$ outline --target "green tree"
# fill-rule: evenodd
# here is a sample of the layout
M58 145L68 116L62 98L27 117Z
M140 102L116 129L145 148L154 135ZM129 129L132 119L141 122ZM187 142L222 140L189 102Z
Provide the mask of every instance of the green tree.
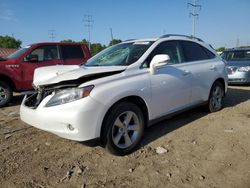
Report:
M110 41L109 46L111 46L119 43L123 41L119 39L114 39Z
M88 45L88 41L85 39L84 39L81 41L79 42L87 45Z
M219 52L223 52L225 49L225 47L219 47L221 48L217 48L216 51Z
M14 38L15 37L11 37L6 35L7 36L0 36L0 47L5 48L20 48L22 43L22 41Z
M99 43L95 43L91 44L91 51L92 55L94 55L98 53L104 49L106 48L106 46Z
M76 42L71 39L64 39L66 40L61 40L60 42L70 43L74 43Z

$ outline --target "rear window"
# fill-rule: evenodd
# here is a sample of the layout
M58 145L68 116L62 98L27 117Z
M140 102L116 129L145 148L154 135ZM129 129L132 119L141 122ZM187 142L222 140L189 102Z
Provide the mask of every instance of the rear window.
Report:
M83 59L84 57L84 56L81 46L66 45L62 45L64 46L61 46L62 51L62 55L63 59Z
M238 50L236 51L228 51L224 52L222 57L226 60L229 61L249 61L250 59L250 50Z
M202 60L211 59L215 57L215 55L211 52L205 48L201 46L200 45L193 42L186 41L182 41L181 43L183 51L185 62L195 61Z

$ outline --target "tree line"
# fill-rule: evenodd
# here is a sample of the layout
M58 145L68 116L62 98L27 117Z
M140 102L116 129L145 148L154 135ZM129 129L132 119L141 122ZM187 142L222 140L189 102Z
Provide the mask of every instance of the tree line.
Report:
M21 48L22 41L13 37L7 35L5 36L0 36L0 48ZM104 49L112 45L119 44L117 43L123 42L119 39L114 39L110 41L110 42L107 46L100 43L92 43L90 47L90 52L91 50L92 55L94 55L98 53ZM75 41L70 39L66 39L59 42L65 42L74 43L76 42L86 44L88 45L88 41L85 39L84 39L81 41Z

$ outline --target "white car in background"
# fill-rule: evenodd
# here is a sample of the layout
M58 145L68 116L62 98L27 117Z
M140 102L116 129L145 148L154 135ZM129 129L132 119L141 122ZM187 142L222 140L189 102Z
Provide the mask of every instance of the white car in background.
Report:
M99 138L109 151L115 154L124 155L132 152L139 144L142 138L145 127L186 109L199 105L206 105L210 113L222 109L222 100L227 90L227 74L224 62L211 47L199 39L180 35L166 35L156 39L129 40L108 48L90 59L86 64L79 66L55 66L36 69L33 83L37 93L25 96L21 106L20 114L23 121L37 128L48 131L65 138L78 141L84 141Z

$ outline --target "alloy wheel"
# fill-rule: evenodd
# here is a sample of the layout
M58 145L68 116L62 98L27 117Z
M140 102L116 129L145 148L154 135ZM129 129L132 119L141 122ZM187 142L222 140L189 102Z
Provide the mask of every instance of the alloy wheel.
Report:
M3 102L1 101L6 100L7 96L7 92L6 89L0 86L0 102Z
M118 148L122 149L127 148L133 144L134 143L135 143L138 138L141 131L143 131L139 128L141 127L139 122L140 122L138 117L134 112L130 111L125 111L117 117L113 125L112 130L112 140L113 142Z
M218 85L214 87L212 91L211 101L211 105L214 110L218 110L222 107L222 103L223 93L222 88Z

